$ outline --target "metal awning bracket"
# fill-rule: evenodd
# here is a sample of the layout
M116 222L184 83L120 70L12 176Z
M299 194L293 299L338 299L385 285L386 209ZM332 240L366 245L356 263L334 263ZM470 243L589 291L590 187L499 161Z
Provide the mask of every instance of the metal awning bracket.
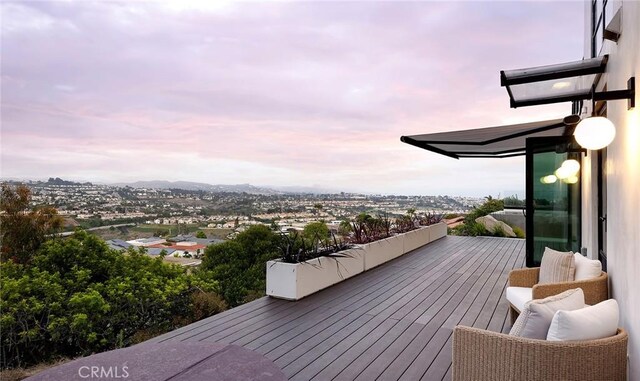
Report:
M612 100L627 99L628 103L628 109L630 110L635 107L635 97L636 93L635 88L635 77L630 77L627 83L627 89L623 90L610 91L596 92L593 86L591 93L591 97L593 101L605 101Z

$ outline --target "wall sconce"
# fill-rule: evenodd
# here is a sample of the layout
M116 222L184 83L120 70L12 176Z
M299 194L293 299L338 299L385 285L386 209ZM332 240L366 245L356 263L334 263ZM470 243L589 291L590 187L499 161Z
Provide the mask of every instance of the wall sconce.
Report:
M585 149L594 150L598 150L606 147L614 140L616 133L615 125L605 117L595 116L591 116L580 121L574 131L574 136L578 144ZM635 106L635 77L631 77L628 81L626 90L595 92L595 86L592 87L591 97L593 104L596 101L603 101L623 99L627 99L628 103L628 109L633 109Z
M611 121L604 117L589 117L580 121L574 132L574 136L578 144L582 147L591 150L599 150L609 145L613 140L616 134L616 130L614 125Z

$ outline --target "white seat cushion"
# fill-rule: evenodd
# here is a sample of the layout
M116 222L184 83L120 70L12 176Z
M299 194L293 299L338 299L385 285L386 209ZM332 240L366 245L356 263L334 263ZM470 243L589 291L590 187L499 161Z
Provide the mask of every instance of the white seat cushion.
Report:
M571 311L559 310L555 313L548 331L547 340L556 341L585 340L590 340L604 338L616 335L619 319L619 311L616 299L610 299L594 305Z
M513 326L509 335L543 340L547 338L548 331L556 312L560 310L571 311L583 308L585 306L584 299L584 294L581 288L576 288L542 299L538 299L527 302Z
M596 260L591 260L585 257L579 253L574 253L575 261L575 280L585 280L595 278L601 275L602 269L602 265L600 261Z
M514 307L520 311L522 311L526 302L532 300L532 288L526 287L507 287L506 294L507 299Z

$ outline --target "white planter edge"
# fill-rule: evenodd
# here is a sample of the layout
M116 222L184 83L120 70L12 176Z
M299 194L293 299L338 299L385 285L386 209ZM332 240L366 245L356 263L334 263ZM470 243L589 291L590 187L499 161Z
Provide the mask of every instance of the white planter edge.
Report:
M320 257L296 264L286 263L279 260L267 261L266 294L273 297L289 300L297 300L394 259L447 235L447 224L439 223L405 233L351 248L337 254L343 253L343 256Z

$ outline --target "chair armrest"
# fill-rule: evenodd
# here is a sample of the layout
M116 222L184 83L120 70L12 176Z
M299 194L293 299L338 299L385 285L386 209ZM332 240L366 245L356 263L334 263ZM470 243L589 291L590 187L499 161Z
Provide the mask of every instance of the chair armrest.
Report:
M626 380L626 358L628 335L620 328L615 336L603 339L584 341L562 342L528 339L469 327L455 326L453 333L452 381L483 380L597 380Z
M606 272L602 272L600 276L592 279L578 281L544 284L533 285L532 294L533 299L541 299L552 295L556 295L570 289L581 288L584 292L586 304L593 305L608 299L608 276Z
M516 287L532 287L538 282L539 274L539 267L534 268L530 268L514 269L509 272L509 286Z

